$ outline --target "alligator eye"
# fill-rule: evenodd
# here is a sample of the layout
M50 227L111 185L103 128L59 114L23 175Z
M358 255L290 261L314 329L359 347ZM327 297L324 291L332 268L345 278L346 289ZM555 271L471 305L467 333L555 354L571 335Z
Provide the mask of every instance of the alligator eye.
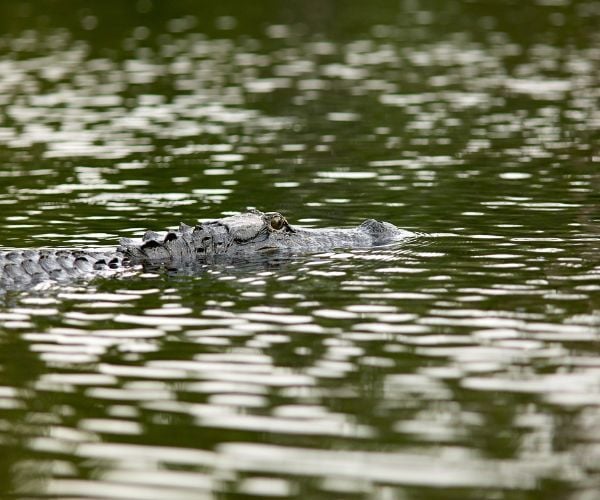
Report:
M276 215L271 219L270 224L273 229L278 230L282 229L285 225L285 220L282 216Z

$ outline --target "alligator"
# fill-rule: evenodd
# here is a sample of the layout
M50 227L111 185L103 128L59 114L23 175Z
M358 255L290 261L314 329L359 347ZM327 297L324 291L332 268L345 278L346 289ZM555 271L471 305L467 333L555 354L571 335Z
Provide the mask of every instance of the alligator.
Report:
M118 247L111 249L26 249L0 251L0 288L22 287L45 281L61 281L140 266L145 267L175 269L198 262L210 262L219 259L233 260L274 253L294 254L326 251L338 248L353 248L383 245L404 238L416 236L411 232L400 229L390 223L368 219L355 228L304 228L290 225L284 216L277 212L263 212L253 209L240 214L200 223L192 227L181 223L178 229L162 233L148 231L139 239L121 238Z

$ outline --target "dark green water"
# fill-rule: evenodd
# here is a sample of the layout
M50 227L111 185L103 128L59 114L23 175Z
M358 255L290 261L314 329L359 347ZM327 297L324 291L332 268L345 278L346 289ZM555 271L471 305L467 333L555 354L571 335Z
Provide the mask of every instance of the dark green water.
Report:
M374 217L422 234L417 240L391 248L334 252L263 265L209 266L196 276L141 273L0 295L0 498L196 499L201 498L553 499L600 499L600 177L599 173L600 85L600 1L383 1L223 2L208 5L190 1L85 2L37 1L0 4L0 244L5 247L114 245L119 237L241 211L248 207L281 211L292 222L312 226L349 226Z

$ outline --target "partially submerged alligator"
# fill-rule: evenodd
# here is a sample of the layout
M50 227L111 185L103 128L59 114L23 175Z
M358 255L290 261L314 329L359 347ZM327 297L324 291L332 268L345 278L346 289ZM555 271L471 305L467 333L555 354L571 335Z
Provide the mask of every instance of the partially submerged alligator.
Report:
M242 214L202 223L192 227L181 223L177 230L161 234L149 231L140 239L121 238L119 247L113 250L61 249L40 249L0 251L0 287L7 288L25 286L48 280L61 281L140 265L154 267L178 268L198 262L207 262L223 257L227 259L246 258L271 252L303 253L324 251L336 248L354 248L385 244L414 234L400 229L389 223L368 219L357 227L347 229L331 228L315 229L292 227L280 213L251 210Z

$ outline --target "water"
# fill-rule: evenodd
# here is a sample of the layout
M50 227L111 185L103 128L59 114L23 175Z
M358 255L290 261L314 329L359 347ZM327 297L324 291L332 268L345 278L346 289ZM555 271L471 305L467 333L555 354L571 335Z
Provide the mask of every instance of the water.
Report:
M291 222L311 226L351 226L369 217L389 221L420 235L414 242L377 249L334 252L239 266L210 265L191 273L129 273L117 277L3 294L0 300L0 496L23 498L182 499L187 498L576 499L600 499L598 424L600 400L599 107L598 1L505 4L442 2L304 2L295 4L227 2L211 7L188 2L54 2L51 9L30 2L0 6L0 190L2 247L114 246L118 238L237 212L249 207L281 211Z

